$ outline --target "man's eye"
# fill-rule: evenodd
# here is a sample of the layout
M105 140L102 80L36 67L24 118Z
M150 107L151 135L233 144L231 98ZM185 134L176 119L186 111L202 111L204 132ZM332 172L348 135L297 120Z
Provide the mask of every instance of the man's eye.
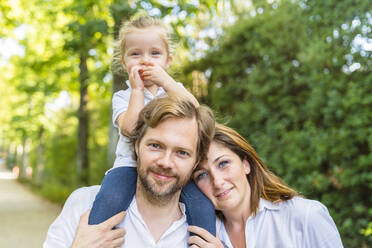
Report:
M160 148L159 144L153 143L152 143L148 145L152 148L159 149Z
M178 150L178 154L182 156L187 156L190 154L188 152L180 150L179 152Z

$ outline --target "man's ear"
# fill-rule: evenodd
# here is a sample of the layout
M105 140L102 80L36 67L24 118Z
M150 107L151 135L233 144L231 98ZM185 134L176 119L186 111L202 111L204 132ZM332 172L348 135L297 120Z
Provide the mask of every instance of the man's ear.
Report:
M251 167L247 159L245 157L242 161L244 168L245 174L248 175L250 173L251 169Z

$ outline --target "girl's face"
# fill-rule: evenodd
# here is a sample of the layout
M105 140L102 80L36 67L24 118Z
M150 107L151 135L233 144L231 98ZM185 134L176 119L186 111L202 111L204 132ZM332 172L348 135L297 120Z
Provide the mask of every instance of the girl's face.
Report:
M148 27L150 28L138 29L126 35L125 42L125 51L123 57L123 64L129 75L134 66L146 66L146 64L151 63L157 64L164 69L168 68L171 62L171 58L168 53L166 45L160 35L161 29L157 27Z
M249 202L250 194L250 187L246 175L250 173L250 165L247 160L241 160L239 156L235 153L221 144L214 142L212 142L210 146L206 161L202 163L200 168L195 171L193 175L193 179L202 192L211 200L217 210L224 211L233 210L250 203Z

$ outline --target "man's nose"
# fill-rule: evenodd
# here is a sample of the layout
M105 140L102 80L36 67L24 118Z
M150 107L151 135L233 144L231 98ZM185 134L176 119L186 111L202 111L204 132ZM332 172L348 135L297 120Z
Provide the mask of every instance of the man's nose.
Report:
M173 163L172 152L170 151L165 151L165 152L161 154L157 161L157 165L162 167L165 168L169 168L173 167Z

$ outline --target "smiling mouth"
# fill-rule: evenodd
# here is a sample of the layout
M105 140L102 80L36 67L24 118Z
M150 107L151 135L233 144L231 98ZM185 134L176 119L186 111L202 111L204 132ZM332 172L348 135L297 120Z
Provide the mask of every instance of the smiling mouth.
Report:
M160 180L169 180L173 178L173 176L164 174L162 173L160 173L152 171L153 174L155 178L159 179Z
M222 199L220 198L224 198L227 197L230 193L232 189L229 189L225 191L214 196L217 196L215 197Z

